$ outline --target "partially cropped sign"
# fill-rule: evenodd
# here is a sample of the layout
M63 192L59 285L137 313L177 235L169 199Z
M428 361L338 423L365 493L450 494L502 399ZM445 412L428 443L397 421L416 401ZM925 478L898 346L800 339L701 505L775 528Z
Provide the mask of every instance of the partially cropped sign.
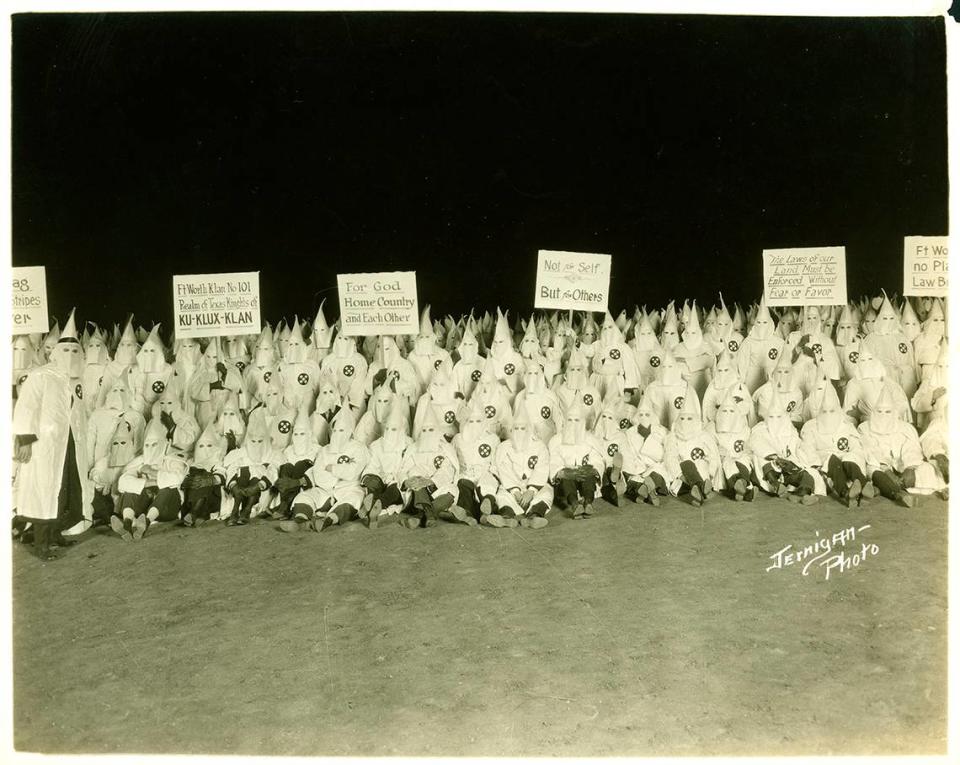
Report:
M904 284L903 295L908 296L946 296L949 290L948 267L948 236L906 236L904 248Z
M338 279L341 331L345 336L370 335L416 335L419 331L419 316L416 271L346 274L338 274Z
M48 332L49 323L45 277L45 266L33 266L31 267L12 267L12 330L14 335Z
M177 275L173 276L173 294L176 335L177 339L258 334L261 329L259 272Z
M579 310L601 312L608 308L611 267L611 256L607 254L584 253L560 251L539 250L535 302L535 308Z
M845 247L832 247L775 249L763 250L764 283L764 295L768 306L842 305L847 302Z

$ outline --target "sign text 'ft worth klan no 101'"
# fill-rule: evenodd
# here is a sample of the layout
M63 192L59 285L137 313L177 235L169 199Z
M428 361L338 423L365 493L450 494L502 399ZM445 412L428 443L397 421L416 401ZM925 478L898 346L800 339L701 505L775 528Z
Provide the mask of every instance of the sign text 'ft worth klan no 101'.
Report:
M45 266L32 266L30 267L12 267L12 329L14 334L46 333L49 329L49 323L45 276Z
M763 249L764 294L767 305L771 307L842 305L847 302L845 247L826 247L775 249Z
M416 335L419 331L419 316L416 271L346 274L337 274L341 324L341 332L346 336L373 335Z
M261 330L259 272L177 275L173 276L173 293L176 339L258 334Z
M906 236L904 247L904 284L903 295L908 296L946 296L949 291L948 264L948 238L944 236Z
M545 309L562 309L601 312L608 310L611 256L606 254L583 253L562 251L539 250L538 257L535 302L535 307Z

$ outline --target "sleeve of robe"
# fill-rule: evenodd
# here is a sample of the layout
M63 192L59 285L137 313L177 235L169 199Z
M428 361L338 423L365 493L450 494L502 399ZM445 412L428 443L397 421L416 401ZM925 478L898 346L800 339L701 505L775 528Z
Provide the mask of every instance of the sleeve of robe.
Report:
M199 426L196 420L189 414L181 410L175 414L176 426L173 433L172 445L179 449L186 450L190 450L199 436Z
M40 438L39 427L42 398L42 374L32 375L27 377L23 384L14 409L13 422L13 435L26 435L31 434Z
M172 457L166 457L162 462L158 470L157 481L158 489L175 488L179 488L187 474L188 470L186 462L178 458Z
M335 462L330 469L333 475L342 481L358 481L363 472L370 460L370 455L366 447L358 442L351 462L345 463Z
M525 483L521 476L522 472L515 463L519 461L522 457L514 449L507 447L499 449L496 455L494 463L494 472L503 487L508 490L516 488L524 488Z

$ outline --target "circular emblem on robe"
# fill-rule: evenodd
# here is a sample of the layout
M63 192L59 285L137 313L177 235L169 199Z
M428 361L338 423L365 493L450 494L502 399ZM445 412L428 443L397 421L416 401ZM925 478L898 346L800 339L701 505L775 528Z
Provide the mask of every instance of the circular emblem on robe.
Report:
M734 340L730 340L727 345L729 351L733 353L738 351L739 347L738 343Z
M818 343L816 343L812 345L812 349L814 353L818 356L822 355L822 345Z
M292 428L290 421L286 420L281 420L278 424L277 428L280 433L286 434L290 432Z
M440 367L442 363L442 359L436 359L434 363L434 368L436 371Z
M901 354L906 354L908 351L908 347L906 343L902 342L898 344L898 350L899 350Z
M696 447L691 450L690 455L691 459L696 461L701 460L705 458L705 453L703 449L699 447Z
M265 371L263 375L263 379L265 382L269 382L272 376L272 372L268 370L269 371Z
M849 443L847 437L840 437L837 442L837 446L838 450L843 451L849 451Z
M552 413L549 406L543 406L540 410L540 415L542 419L546 420L550 418Z
M151 387L154 393L161 394L165 389L165 384L161 380L157 380L153 382Z
M440 469L444 462L444 455L435 455L433 462L435 469Z
M528 469L533 470L536 466L538 462L538 455L532 455L528 458L527 463Z
M393 380L397 380L400 378L400 374L398 370L392 370L391 372L391 376ZM353 373L351 370L351 376ZM351 369L352 370L352 366Z
M478 382L481 378L481 370L474 370L470 375L472 382Z
M488 458L491 454L491 449L490 445L485 443L481 443L478 447L478 454L483 458Z
M18 381L18 384L22 384L27 378L28 376L25 374L20 377ZM102 382L102 377L101 380Z
M444 414L444 419L445 423L449 424L453 424L455 421L455 413L452 411L446 411Z
M619 421L619 426L621 430L629 429L632 425L631 420L624 418Z
M621 354L620 350L616 348L612 348L609 352L609 357L612 359L617 360L621 358Z
M661 360L658 356L651 356L649 360L649 365L655 368L660 366Z
M796 406L796 402L791 400L787 403L786 407L786 411L789 412L795 411L794 410Z
M674 399L673 404L676 409L681 409L683 405L684 401L684 396L679 396Z
M770 348L767 355L769 359L774 360L778 357L778 350L775 348Z
M733 445L734 451L737 453L742 453L744 449L744 441L741 439L736 439Z
M354 375L355 369L353 365L348 365L344 366L342 370L345 377L351 377Z
M791 455L791 451L789 447L786 447L785 450L785 455L786 457L790 457Z
M246 364L242 361L238 361L236 362L235 363L235 367L242 373L245 369Z
M493 418L496 414L496 408L490 405L484 406L484 413L487 418Z
M619 450L619 446L615 443L610 443L607 448L607 452L608 456L613 457Z
M515 365L511 363L507 363L504 367L504 371L506 375L513 375L515 371Z
M297 382L302 386L308 385L309 380L309 376L305 373L300 373L297 377Z
M589 466L589 459L587 455L584 455L581 460L581 465L584 466Z
M594 399L592 394L585 394L583 397L583 401L586 406L590 406L594 403Z
M347 455L340 455L337 460L338 465L339 464L346 464L350 462L350 457Z
M853 363L857 363L857 362L859 358L859 353L856 351L852 351L848 356L850 362Z
M75 397L81 400L83 399L83 394L82 385L78 383L75 387Z

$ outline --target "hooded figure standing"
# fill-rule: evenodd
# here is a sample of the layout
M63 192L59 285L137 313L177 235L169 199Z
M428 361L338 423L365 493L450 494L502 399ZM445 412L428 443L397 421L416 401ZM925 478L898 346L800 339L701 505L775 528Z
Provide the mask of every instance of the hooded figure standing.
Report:
M737 405L738 411L745 419L748 425L752 426L757 420L756 411L751 394L738 376L735 360L731 352L725 348L720 354L715 365L712 378L704 392L702 402L703 419L706 424L713 421L722 403L728 396L732 396Z
M785 347L784 339L775 332L775 328L764 298L762 296L754 323L743 341L737 354L737 361L739 376L752 394L770 375Z
M690 319L684 328L681 342L672 351L674 357L685 369L685 378L693 388L699 399L703 396L711 377L716 358L711 345L705 341L700 327L696 303L695 301L690 311Z
M110 359L106 343L99 328L95 328L84 347L85 361L83 380L84 401L89 415L100 402L102 384L107 374L107 369Z
M652 410L656 415L659 423L666 428L671 428L686 400L688 395L688 387L680 366L670 351L665 350L661 357L658 378L648 385L643 394L643 400L647 401ZM692 403L696 404L698 414L701 410L699 399L692 387L689 391L694 394Z
M153 522L174 522L179 516L182 498L179 489L188 471L186 460L169 449L166 427L156 418L150 422L145 433L142 454L128 464L119 478L118 487L120 495L118 503L119 517L115 515L110 519L111 526L125 541L140 540Z
M924 432L939 399L947 393L949 379L948 365L949 349L947 342L942 342L936 364L926 367L924 377L912 399L911 404L917 418L917 428L920 433Z
M865 421L870 417L874 403L890 380L887 367L873 357L871 350L864 345L858 355L853 377L848 381L845 391L843 405L844 411L858 423ZM894 401L894 405L897 416L907 421L910 419L909 403L906 396L900 386L894 383L889 391Z
M899 384L908 399L913 396L917 387L917 381L913 345L900 328L898 315L891 305L889 298L884 295L883 303L878 313L873 331L864 340L864 347L873 352L874 356L886 366L891 379Z
M817 405L818 415L803 425L801 436L805 460L812 467L819 468L829 479L828 488L837 499L851 507L859 504L861 495L873 496L873 490L865 474L866 467L865 456L859 433L843 412L836 391L830 383L818 392L820 399Z
M843 306L836 325L835 334L835 343L842 370L840 381L848 380L854 376L860 354L862 338L858 330L858 322L854 311L849 304Z
M607 312L591 363L592 373L591 382L605 398L612 388L616 394L631 397L641 386L640 376L633 350L624 340L622 333L611 315Z
M804 395L794 378L794 368L788 357L786 350L780 357L776 365L770 374L770 379L754 391L753 399L759 419L765 419L773 390L777 391L780 402L785 408L792 422L799 428L803 421L802 418Z
M719 457L719 466L712 477L714 486L726 491L735 501L750 501L754 499L753 475L751 471L752 459L750 449L750 425L744 413L735 391L729 388L714 418L704 429L716 439Z
M629 343L633 353L639 376L639 385L638 390L642 392L650 382L654 380L658 372L663 351L648 315L644 312L635 325L633 337Z
M93 463L105 456L110 450L118 427L124 423L126 433L130 434L130 442L134 454L138 453L141 447L146 424L142 415L133 404L125 381L121 378L114 381L110 389L102 399L102 404L95 409L89 417L87 431L87 449L88 459Z
M588 363L586 358L579 349L574 349L569 356L565 371L556 387L555 391L560 401L562 414L565 421L567 412L574 407L580 407L584 426L588 430L592 429L600 412L602 404L602 397L598 389L588 382Z
M867 475L881 495L906 507L914 507L915 501L913 494L926 494L944 489L944 483L932 465L924 460L923 451L915 428L897 416L893 383L886 383L875 402L869 417L858 428L866 455Z
M265 325L254 346L254 353L253 357L243 373L246 396L250 410L257 403L263 403L263 393L278 372L277 364L278 358L272 332L269 325Z
M665 478L669 489L676 496L688 494L692 504L698 506L713 494L712 478L721 466L719 451L714 436L704 429L695 391L690 386L678 415L665 439L663 462L666 472Z
M915 357L921 380L923 378L927 367L936 363L940 350L940 346L946 336L946 326L943 308L939 299L934 299L923 323L921 333L915 338L913 344Z
M366 377L368 370L368 364L363 355L358 352L355 337L349 337L340 332L334 338L332 352L324 358L320 368L320 373L332 375L336 382L338 391L342 397L346 397L358 378L363 381Z
M514 349L508 323L505 315L497 308L498 316L492 341L487 359L487 363L492 365L493 372L497 380L504 385L508 393L510 406L512 406L514 398L520 388L522 372L525 367L523 357Z
M459 391L465 398L469 398L481 376L484 359L479 354L479 344L468 322L464 329L463 335L457 347L458 359L453 368L453 376Z
M442 360L440 366L434 371L425 393L420 398L417 405L413 423L414 430L419 431L420 425L428 408L433 409L441 425L441 431L448 440L452 439L458 430L458 424L457 415L463 404L463 399L450 374L452 370L449 360Z
M557 432L560 421L561 404L558 395L548 388L542 370L535 365L524 371L523 380L524 386L515 399L513 414L514 418L524 411L536 437L546 444Z
M488 428L501 439L509 434L512 419L511 398L508 388L498 380L495 369L495 363L489 356L484 366L481 378L470 399L470 404L479 403L488 421ZM521 377L518 371L517 378ZM467 409L465 404L462 408Z
M704 336L708 343L712 346L714 353L718 356L725 350L732 354L737 354L744 338L734 327L734 322L720 294L720 306L716 310L714 322L712 329L706 332Z
M160 395L173 383L173 366L166 361L164 347L159 335L159 323L153 327L136 356L136 364L130 367L127 373L128 384L142 412L146 415Z
M493 472L499 483L495 499L501 514L506 515L509 510L523 527L540 528L548 524L547 515L553 503L554 492L550 484L550 454L546 443L537 437L525 409L520 408L513 420L510 438L500 444L494 461Z
M437 336L430 318L430 307L428 304L424 309L421 316L421 326L419 334L415 340L413 350L408 354L407 359L414 367L418 376L421 388L427 388L432 380L435 370L439 368L442 363L450 359L450 354L439 345Z
M282 358L278 366L279 379L284 399L292 408L299 410L312 411L319 386L321 368L319 364L309 357L299 321L296 317Z
M40 558L49 559L57 557L50 548L52 544L62 543L62 532L71 529L83 520L92 497L91 487L87 478L90 467L87 454L87 418L82 396L83 356L72 313L56 345L51 351L50 362L30 372L23 384L13 415L13 426L15 458L19 464L15 502L17 515L33 524L35 549Z
M576 399L565 412L563 427L549 442L550 470L558 506L572 518L594 515L593 501L605 464L603 448L598 439L587 429L586 412Z
M385 432L387 421L399 398L386 384L382 384L374 390L366 411L359 419L354 437L368 447ZM401 401L400 407L406 411L406 401Z
M454 447L444 439L435 411L429 407L423 418L416 440L405 451L399 474L404 479L400 487L413 493L412 505L403 523L409 528L413 528L436 525L440 512L453 506L458 489L457 484L459 467Z

